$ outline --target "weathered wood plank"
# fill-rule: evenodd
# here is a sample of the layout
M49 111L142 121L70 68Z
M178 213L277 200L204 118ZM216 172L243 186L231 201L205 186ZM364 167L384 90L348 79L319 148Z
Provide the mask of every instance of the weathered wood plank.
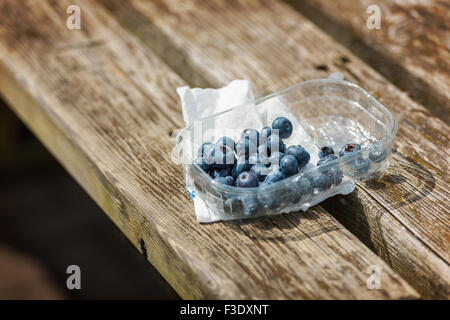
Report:
M137 40L118 26L112 17L91 1L38 1L22 4L10 0L0 3L0 40L3 45L0 50L0 90L18 114L138 248L155 266L182 297L201 298L394 298L417 297L417 293L382 261L325 211L319 207L303 215L293 214L259 220L250 224L226 223L199 225L195 220L192 203L186 193L180 167L169 161L173 144L169 139L169 132L183 124L173 88L185 83ZM65 29L65 7L73 3L80 4L83 11L83 28L77 32ZM369 290L366 285L368 265L379 265L382 269L380 290Z
M327 76L328 72L343 72L346 78L364 87L391 109L399 122L399 128L392 165L385 177L377 182L358 186L358 192L346 197L346 210L354 213L353 220L361 222L357 225L349 224L353 232L369 234L372 242L365 241L379 252L389 253L390 259L383 257L425 296L446 298L450 296L449 245L450 233L449 229L448 150L449 128L441 121L435 118L422 106L416 103L346 49L335 42L287 5L276 1L239 1L231 3L224 1L204 2L188 1L181 4L175 1L151 2L133 0L129 3L118 1L103 1L108 9L115 14L124 26L138 35L145 44L163 56L170 52L172 56L180 59L166 59L173 69L183 73L184 79L191 79L194 85L201 74L201 80L219 86L234 78L250 79L261 93L271 92L303 80ZM326 209L340 217L340 213L329 204ZM386 232L396 241L383 241ZM366 219L377 223L365 223Z
M286 0L292 5L339 41L348 47L403 90L407 91L409 95L421 103L448 124L450 120L450 45L448 41L450 34L450 5L448 1L435 0L425 1L387 0L375 3L369 0L344 0L338 1L316 0ZM366 21L368 17L367 8L375 4L379 6L381 15L381 29L368 29Z

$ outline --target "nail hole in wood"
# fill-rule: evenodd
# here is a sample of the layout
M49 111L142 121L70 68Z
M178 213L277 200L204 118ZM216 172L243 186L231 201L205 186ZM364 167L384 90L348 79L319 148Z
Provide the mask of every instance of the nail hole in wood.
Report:
M340 58L341 62L345 64L350 62L350 59L348 57L344 56Z
M328 71L329 70L327 66L325 65L317 65L316 68L318 70L324 71Z

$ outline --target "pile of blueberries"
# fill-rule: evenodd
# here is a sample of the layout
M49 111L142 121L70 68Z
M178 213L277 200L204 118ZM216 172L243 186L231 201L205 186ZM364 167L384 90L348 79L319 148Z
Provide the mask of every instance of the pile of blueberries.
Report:
M243 188L259 188L257 198L248 197L240 199L246 209L247 214L252 214L260 207L273 208L278 204L272 193L264 192L264 187L270 185L299 173L310 162L310 155L301 145L292 145L287 148L283 140L291 136L293 129L291 121L284 117L278 117L273 122L271 127L265 127L259 132L254 129L245 129L242 133L238 142L228 137L222 137L214 144L210 142L203 143L198 152L198 156L195 162L218 183ZM299 176L294 179L291 192L293 202L298 202L303 195L312 193L314 189L325 190L342 182L343 172L337 165L323 170L314 176ZM319 150L317 166L320 167L337 158L333 149L327 145ZM350 162L355 173L361 175L367 173L370 167L370 160L359 157ZM361 149L360 145L353 143L348 143L340 150L339 157L344 157ZM369 155L372 161L381 161L385 154L381 151ZM227 199L225 206L234 204L237 199Z

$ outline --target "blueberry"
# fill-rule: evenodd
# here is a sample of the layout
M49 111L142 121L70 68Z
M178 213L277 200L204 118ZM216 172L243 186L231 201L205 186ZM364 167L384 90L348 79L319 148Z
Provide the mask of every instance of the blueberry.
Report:
M311 194L313 190L313 187L309 179L304 177L300 177L296 182L296 189L303 195Z
M278 196L272 191L267 190L268 183L264 183L258 188L257 199L261 206L264 208L272 209L277 207L280 201Z
M231 176L226 176L225 178L227 182L226 184L232 186L234 185L235 181L235 179Z
M222 145L216 145L215 149L214 150L214 167L218 169L232 168L236 161L235 156L233 151L230 147Z
M374 162L377 163L382 161L386 158L387 154L386 150L385 148L378 145L369 153L369 159Z
M250 171L255 174L260 182L264 181L270 169L265 166L266 165L260 164L256 164L251 167Z
M331 147L325 146L323 147L319 150L319 151L318 155L320 159L321 159L329 155L334 154L334 150Z
M249 163L253 165L258 164L268 165L270 163L270 159L262 154L256 153L255 153L249 157Z
M260 144L267 144L267 140L270 135L271 135L272 131L273 130L269 127L263 127L260 133Z
M236 153L240 156L245 156L246 159L248 159L250 155L257 152L257 144L247 136L238 141L236 145Z
M297 177L293 179L292 196L292 202L295 203L299 202L304 195L307 195L312 193L313 191L313 187L309 179L304 177Z
M259 159L260 161L259 154L257 153L255 153L251 155L248 160L251 165L254 165L260 163Z
M280 161L280 171L287 177L289 177L298 173L299 171L297 160L293 155L287 154L289 155L284 156Z
M314 186L320 190L324 190L328 189L333 185L337 185L342 182L343 174L342 170L338 167L332 167L323 172L319 175L314 177L312 180ZM321 166L338 158L335 154L328 154L322 158L317 162L317 166Z
M318 175L313 178L313 183L314 187L315 187L322 191L330 188L332 184L332 182L327 173L323 173Z
M206 142L202 144L198 151L198 158L204 158L206 164L213 165L214 163L214 157L216 145L213 144L209 142Z
M208 172L211 170L211 165L206 162L206 158L200 157L195 160L195 162L203 171Z
M240 174L239 175L236 181L236 186L239 187L249 188L258 186L258 180L257 176L253 173L248 171L245 171Z
M249 160L247 160L243 157L239 157L241 158L238 158L235 168L234 167L235 173L235 180L242 172L246 171L248 171L250 170L252 166L249 162ZM233 172L232 175L234 178Z
M307 165L310 159L310 154L302 147L298 145L292 145L287 148L286 153L287 155L291 155L295 157L297 161L299 168L302 168Z
M269 150L270 154L274 152L278 152L285 153L286 149L286 147L284 143L280 137L276 135L272 134L272 135L268 137L267 142L267 149Z
M282 180L286 178L286 177L281 170L280 172L279 166L271 166L270 170L266 177L264 181L266 183L274 183Z
M255 129L246 129L242 132L241 136L241 140L247 137L257 146L259 145L259 132Z
M224 202L224 211L229 214L231 215L235 215L241 212L242 212L243 206L242 200L240 198L236 197L231 197Z
M230 147L234 152L235 148L235 144L234 140L228 137L225 136L221 138L216 142L216 145L221 146L226 146Z
M256 197L252 196L246 196L248 197L243 197L241 201L242 201L243 205L243 213L246 217L250 217L256 215L258 211L259 207L259 203Z
M369 159L357 158L353 163L353 168L355 172L359 175L360 175L364 174L368 172L370 168L370 161Z
M278 117L273 121L272 126L273 130L278 130L278 134L281 138L286 139L290 137L292 133L293 129L293 127L291 121L284 117Z
M269 159L270 153L268 149L267 150L267 145L263 144L261 144L258 148L258 153L260 161L260 163L264 164L267 166L271 165L270 164L270 157Z
M236 172L237 164L232 168L231 173L231 175L234 179L235 181L238 175L237 170ZM245 171L244 169L243 171Z
M340 184L342 182L343 174L342 170L341 169L337 167L334 167L327 171L327 174L331 184L336 185Z
M317 166L319 166L329 162L338 158L337 157L335 154L331 154L329 155L324 157L318 160L320 161L317 162Z
M213 178L220 177L225 177L230 175L231 174L231 170L228 168L224 168L226 169L214 169L211 171L211 175Z
M349 143L344 146L339 153L339 156L342 157L346 155L347 154L361 150L361 146L359 144L353 143Z
M215 181L219 183L227 185L228 183L227 179L226 178L221 176L218 176L214 178L214 182Z
M269 161L271 166L275 165L279 166L280 164L281 159L285 156L283 153L279 152L275 152L270 156Z
M209 157L213 156L215 145L212 143L210 142L206 142L202 144L198 151L197 156L200 157Z
M257 149L257 153L260 153L258 154L269 156L269 151L266 144L260 144Z

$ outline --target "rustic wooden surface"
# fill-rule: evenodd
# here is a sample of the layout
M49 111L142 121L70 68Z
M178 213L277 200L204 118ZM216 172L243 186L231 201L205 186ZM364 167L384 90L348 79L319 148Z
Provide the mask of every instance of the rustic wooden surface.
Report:
M369 0L343 0L339 1L317 0L289 0L287 1L339 41L346 45L395 84L407 91L409 95L421 103L448 124L450 120L450 19L450 3L445 0L415 1L399 0L385 0L376 2ZM378 5L381 11L381 29L368 29L365 22L370 15L366 11L369 5Z
M175 87L185 84L184 80L159 60L152 51L119 27L112 17L91 1L33 1L25 5L10 0L0 3L0 90L21 118L97 202L135 245L156 267L182 297L201 298L417 298L417 293L388 266L324 210L319 206L302 215L292 214L259 220L252 223L220 223L200 226L195 220L192 203L185 190L180 167L170 162L170 154L173 144L169 138L172 131L182 125L179 104L174 92ZM79 2L83 9L83 28L79 32L65 29L65 7ZM369 290L366 285L368 265L379 265L382 269L380 290Z
M128 3L121 1L101 1L127 29L133 32L149 47L156 52L176 71L192 85L207 86L220 86L234 78L250 79L261 94L275 91L302 80L327 76L331 72L343 72L346 78L362 86L392 110L399 123L392 164L385 176L379 181L359 185L356 192L345 198L338 207L335 198L324 202L326 209L344 222L351 231L360 235L362 240L381 256L425 297L448 298L450 294L449 247L450 231L448 163L449 156L448 147L449 128L444 122L435 117L425 108L413 100L349 51L338 44L286 4L275 1L240 1L231 3L224 1L209 2L207 6L199 1L188 1L181 4L176 1L152 2L133 0Z

